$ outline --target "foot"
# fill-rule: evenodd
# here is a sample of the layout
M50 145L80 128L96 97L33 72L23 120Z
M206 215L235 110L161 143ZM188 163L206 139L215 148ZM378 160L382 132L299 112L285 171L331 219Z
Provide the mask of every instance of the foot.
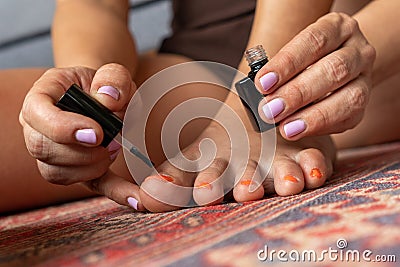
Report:
M299 193L306 189L312 189L322 186L332 173L332 166L335 156L335 148L329 136L307 138L294 142L287 141L278 135L275 156L267 176L260 174L257 149L252 148L259 147L260 139L258 133L251 132L249 137L251 149L250 156L241 176L232 181L232 172L226 171L229 164L230 150L231 145L222 127L212 125L191 145L184 149L183 154L190 160L198 159L201 155L199 148L200 141L206 138L212 139L217 145L216 156L209 166L200 172L190 172L181 170L173 166L170 161L166 161L157 168L158 174L147 177L141 185L140 196L142 203L149 211L156 212L175 210L189 205L194 202L200 206L217 204L222 202L229 186L233 187L232 193L234 199L238 202L242 202L261 199L267 194L276 193L282 197Z

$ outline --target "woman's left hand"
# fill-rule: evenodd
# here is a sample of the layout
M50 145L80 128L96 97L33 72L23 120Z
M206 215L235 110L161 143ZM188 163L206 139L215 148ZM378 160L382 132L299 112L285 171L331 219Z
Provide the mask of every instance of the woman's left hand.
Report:
M255 80L256 85L262 93L266 95L259 108L260 115L267 122L279 122L281 135L288 140L297 140L306 136L322 135L342 132L356 126L361 120L367 104L372 84L372 69L376 54L374 48L370 45L360 29L356 20L347 15L338 13L331 13L322 17L297 35L274 56L258 73Z

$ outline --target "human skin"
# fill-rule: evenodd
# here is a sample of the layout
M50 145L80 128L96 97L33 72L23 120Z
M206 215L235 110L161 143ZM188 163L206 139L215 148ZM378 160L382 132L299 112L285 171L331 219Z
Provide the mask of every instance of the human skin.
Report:
M309 138L303 140L296 143L279 139L278 152L272 174L276 186L271 186L271 179L267 179L263 187L260 187L256 193L249 194L247 188L248 184L246 182L240 183L234 190L234 196L237 201L243 201L261 198L265 193L269 193L276 191L282 195L293 194L301 191L304 187L309 188L314 188L322 185L326 178L330 176L332 161L334 157L332 154L333 149L328 137L320 137L315 139ZM121 49L112 48L116 43L110 42L110 51L104 47L97 49L90 50L93 54L93 58L85 56L79 56L80 52L87 56L87 51L74 50L74 45L67 46L60 50L55 50L55 58L58 66L70 66L81 65L96 69L105 64L111 62L117 62L123 65L127 68L127 72L134 75L135 80L138 84L150 75L166 67L181 62L189 60L184 58L171 56L148 57L139 63L144 68L137 68L135 64L130 63L135 61L136 55L124 57L120 55ZM30 197L25 197L22 193L17 202L8 196L4 203L4 210L14 210L20 208L27 208L48 203L53 203L57 201L64 201L81 197L93 195L93 193L88 193L77 187L69 186L64 190L59 187L45 183L38 173L34 173L30 180L34 185ZM171 207L159 202L151 196L140 190L132 183L130 183L128 192L124 192L114 185L110 186L110 180L107 175L99 178L94 172L93 176L96 186L88 186L96 193L104 194L122 204L128 205L126 200L128 196L133 196L139 200L139 209L146 208L153 211L160 211L174 209L178 207ZM225 164L224 159L216 161L212 167L201 175L192 179L186 179L186 174L178 173L168 165L168 162L163 163L162 153L155 147L149 153L158 157L155 161L160 165L159 170L168 173L173 174L173 182L178 183L182 183L183 181L189 185L200 185L206 183L210 183L223 169ZM120 155L110 167L116 175L111 177L125 177L125 180L131 181L124 162ZM298 23L292 23L300 28L292 31L287 30L288 36L277 40L275 44L271 43L270 47L276 47L277 50L300 30L313 21L308 19L301 27L299 22L304 22L300 17ZM21 90L18 94L12 94L11 99L15 98L15 101L21 101L21 97L27 90L26 86L39 77L43 70L32 71L24 87L25 91ZM18 187L25 178L22 172L15 178L3 179L3 183L9 188L18 188ZM208 199L215 199L214 193L219 194L221 192L209 192L200 197L198 193L194 193L202 204L209 204ZM220 130L215 125L211 125L202 135L204 137L212 137L220 134ZM227 103L237 110L238 114L246 121L243 111L239 105L238 99L231 102L227 101ZM312 169L317 165L324 175L321 180L310 176ZM93 95L106 104L113 101L108 95ZM190 132L187 135L189 139L183 142L189 145L200 132ZM180 101L193 97L190 94L180 99L175 99L171 106L165 108L166 112ZM22 157L27 159L27 152L21 149L21 152L10 149L8 154L13 152L16 157L21 153ZM383 102L384 99L389 96L391 91L384 90L385 94L380 95L375 98ZM36 198L35 191L40 192L45 192L53 197L46 197ZM196 140L192 146L188 145L185 151L195 154ZM254 166L257 162L251 161L247 174L251 177ZM334 140L341 140L342 144L346 143L346 133L339 136ZM13 166L11 162L11 168L9 168L10 178L14 173L12 171L17 169L20 163ZM13 134L7 136L7 140L13 141L21 143ZM297 182L284 179L289 173L296 178ZM97 37L98 39L110 38L109 32ZM108 160L110 155L103 150L103 161ZM34 168L34 160L27 160L28 166ZM155 118L153 129L161 127ZM224 95L213 96L210 91L210 97L224 99ZM130 43L129 38L124 39L129 43L126 47L131 47L135 44ZM321 16L321 12L327 12L325 10L316 12L315 17ZM311 161L295 161L301 158L311 159ZM369 111L371 104L367 108L367 113L374 114L373 110ZM382 137L378 141L390 140L390 138ZM77 55L74 57L62 56L63 53L70 55ZM56 23L52 32L58 32ZM400 135L391 132L392 138ZM53 193L56 187L59 190L57 195ZM68 5L78 4L80 3L72 1ZM204 128L204 122L197 128ZM83 146L82 150L89 149L87 146ZM152 178L158 179L158 177L151 177L147 181L151 181ZM246 177L242 177L242 181L247 181ZM374 107L381 107L378 102ZM373 131L369 130L368 134L372 135ZM221 201L222 195L215 203ZM159 107L160 115L163 107ZM68 40L73 43L73 37ZM62 30L70 31L67 27ZM89 8L85 14L88 16ZM8 162L6 157L3 162ZM65 151L59 153L65 155ZM7 102L11 101L9 96ZM399 105L391 107L394 109ZM160 190L164 189L162 184ZM124 60L130 59L127 63ZM109 9L104 9L107 13ZM58 39L61 43L63 39ZM93 43L88 40L88 44ZM108 50L108 54L103 52ZM378 50L378 60L380 55ZM63 174L59 172L61 178ZM9 88L13 87L11 83ZM63 10L58 9L62 13ZM115 58L113 55L115 50ZM359 125L363 125L364 121ZM71 161L70 165L74 165ZM108 1L101 1L105 3ZM106 166L112 162L110 161ZM93 128L97 127L92 125Z

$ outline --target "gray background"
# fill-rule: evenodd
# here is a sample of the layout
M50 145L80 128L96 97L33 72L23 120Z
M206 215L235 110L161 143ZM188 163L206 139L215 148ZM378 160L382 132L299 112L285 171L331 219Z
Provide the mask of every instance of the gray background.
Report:
M0 0L0 69L10 68L42 66L46 67L53 66L52 50L49 32L53 16L55 5L55 0ZM157 49L164 37L170 35L171 5L170 0L131 0L130 21L130 29L135 38L139 52L142 52L153 49Z

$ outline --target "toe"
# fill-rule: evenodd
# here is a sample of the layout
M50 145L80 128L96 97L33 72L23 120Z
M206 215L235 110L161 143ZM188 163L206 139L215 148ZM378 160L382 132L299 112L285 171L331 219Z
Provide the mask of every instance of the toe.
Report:
M299 152L297 156L298 162L303 170L305 182L305 188L310 189L317 188L323 185L328 177L330 177L332 173L332 164L331 160L328 160L320 150L313 148L309 148L311 149L306 149Z
M276 193L282 196L286 196L296 194L301 192L304 188L304 179L303 172L301 168L297 162L291 158L287 156L277 156L274 161L272 169L274 180L274 184Z
M227 166L227 162L224 160L218 158L213 161L209 167L202 171L198 173L194 185L193 194L193 198L196 203L201 206L210 205L221 203L224 197L224 190L223 175L225 170Z
M249 161L249 162L242 176L239 181L235 185L233 192L233 196L237 202L242 202L262 199L264 195L264 187L262 186L263 180L261 176L257 167L257 163L254 161Z
M157 173L146 178L140 187L140 198L144 207L148 210L154 212L159 212L175 210L183 207L187 207L192 197L192 190L194 179L194 174L180 170L171 165L167 160L157 168Z

